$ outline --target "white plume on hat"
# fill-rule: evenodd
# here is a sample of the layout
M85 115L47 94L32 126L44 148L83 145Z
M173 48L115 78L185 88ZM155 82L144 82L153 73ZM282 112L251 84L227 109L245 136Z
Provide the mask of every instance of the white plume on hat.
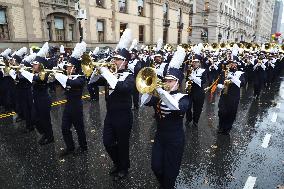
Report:
M200 54L201 52L201 50L199 46L195 45L193 48L193 52L196 54Z
M83 41L81 43L77 43L75 47L71 56L72 57L77 58L77 59L81 58L81 57L86 50L86 48L87 44Z
M233 56L237 56L239 51L239 48L237 44L234 44L232 50L232 54Z
M265 44L262 44L261 49L261 51L265 51Z
M36 58L37 54L35 53L33 53L25 57L22 61L25 61L29 63L31 62Z
M26 47L22 47L22 48L17 51L16 51L15 55L19 56L20 57L21 57L25 54L27 53L27 48Z
M123 35L122 35L118 44L115 50L116 52L119 49L124 49L122 48L128 49L129 46L132 40L132 33L130 29L128 27L123 33Z
M181 66L183 62L186 55L185 49L181 48L183 47L178 46L176 51L173 56L169 64L168 70L170 68L175 68L179 69Z
M6 58L10 58L9 57L8 55L11 53L11 49L9 48L6 49L6 50L1 53L1 57L2 56Z
M33 54L33 49L31 47L29 53L30 55Z
M93 55L97 55L99 52L99 47L96 47L93 52Z
M48 42L46 42L42 47L37 54L37 56L44 57L46 57L47 54L49 49Z
M60 48L60 54L66 53L65 52L65 50L63 45L61 45Z
M129 51L134 50L132 49L137 49L138 42L137 39L134 39L132 42L131 47L130 45Z
M161 50L163 46L163 42L162 38L159 38L157 42L157 44L156 51L160 51Z

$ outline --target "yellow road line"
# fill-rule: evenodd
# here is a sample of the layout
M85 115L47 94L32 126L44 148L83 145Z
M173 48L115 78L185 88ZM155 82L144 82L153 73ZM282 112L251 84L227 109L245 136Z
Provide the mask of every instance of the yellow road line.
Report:
M52 102L51 106L54 107L52 106L57 106L63 104L64 104L68 101L65 99L64 100L60 100L58 101ZM9 117L17 114L15 113L17 112L11 112L4 114L0 114L0 119ZM84 95L83 94L82 99L90 98L90 95ZM99 92L100 95L105 93L105 91L101 91L103 92Z

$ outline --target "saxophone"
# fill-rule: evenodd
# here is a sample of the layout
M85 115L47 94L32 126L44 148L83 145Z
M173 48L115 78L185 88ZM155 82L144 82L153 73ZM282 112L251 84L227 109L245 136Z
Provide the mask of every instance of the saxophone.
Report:
M231 81L232 80L228 79L229 67L230 66L226 66L225 72L225 76L224 85L223 94L226 95L228 94L228 90L231 83Z

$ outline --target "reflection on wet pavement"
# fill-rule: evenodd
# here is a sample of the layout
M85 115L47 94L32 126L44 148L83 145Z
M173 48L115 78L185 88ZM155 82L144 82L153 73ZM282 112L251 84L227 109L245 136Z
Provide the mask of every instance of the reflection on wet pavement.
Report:
M64 104L57 105L52 108L52 121L55 134L55 143L43 147L36 144L39 136L36 132L29 134L23 134L24 123L13 123L13 116L0 119L0 184L0 188L101 188L105 189L118 188L158 188L158 184L151 170L150 162L151 154L151 146L153 141L155 129L155 122L152 117L153 113L152 108L144 107L134 112L134 123L131 138L130 154L131 160L131 168L128 178L116 184L108 174L108 170L112 166L111 162L103 147L102 138L103 123L106 112L104 99L102 94L99 102L90 102L87 97L84 101L84 116L89 148L88 154L71 156L61 160L58 156L59 150L64 147L61 131L61 121ZM176 184L176 188L243 188L249 176L256 178L255 188L273 188L284 185L284 153L283 149L284 143L284 104L284 81L278 81L270 90L266 90L258 101L252 99L252 89L250 85L247 90L243 89L236 122L234 124L231 137L216 135L218 117L217 115L219 95L212 96L212 103L208 103L209 96L204 106L198 129L185 125L186 143L181 170ZM63 101L62 91L57 91L53 96L53 101ZM266 149L261 146L267 133L271 135Z

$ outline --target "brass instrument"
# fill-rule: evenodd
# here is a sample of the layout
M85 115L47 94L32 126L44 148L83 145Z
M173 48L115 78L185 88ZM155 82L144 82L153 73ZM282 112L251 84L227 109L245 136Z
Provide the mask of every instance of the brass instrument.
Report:
M217 43L212 43L212 45L211 45L214 50L217 50L219 48L219 44Z
M168 90L169 89L167 85L163 83L162 82L158 77L154 69L150 67L146 67L142 69L141 69L137 75L136 80L136 86L138 91L143 94L151 94L155 96L159 96L158 95L156 91L157 88L162 87L166 90Z
M112 73L116 73L117 72L117 68L116 64L109 62L95 62L91 59L90 55L86 54L83 54L81 64L82 70L84 74L86 77L90 77L92 74L94 69L97 68L104 67L108 67Z
M226 43L222 42L220 45L220 48L225 48L226 47Z
M229 65L227 65L225 70L224 73L225 71L225 76L224 85L223 94L226 95L228 94L228 89L231 83L231 81L232 80L228 79L229 67Z
M192 80L188 79L186 82L186 90L187 94L190 94L191 93L192 85ZM193 67L190 65L189 69L187 71L187 76L189 77L191 74L193 70Z

